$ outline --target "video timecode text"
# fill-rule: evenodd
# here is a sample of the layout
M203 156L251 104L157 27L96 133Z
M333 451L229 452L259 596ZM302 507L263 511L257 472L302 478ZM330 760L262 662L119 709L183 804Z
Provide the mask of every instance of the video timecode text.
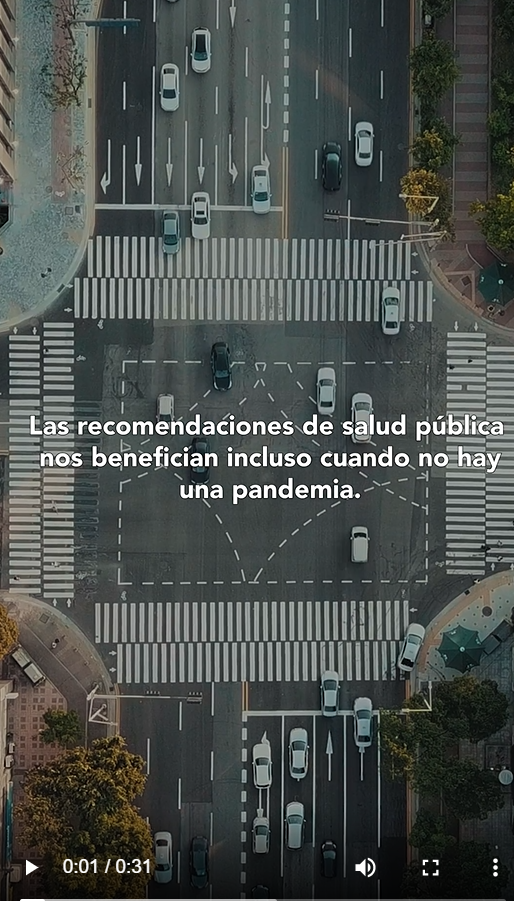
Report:
M118 874L139 874L143 873L150 874L151 870L151 863L150 859L143 860L139 859L135 859L128 861L121 859L113 859L109 858L105 860L91 859L82 858L78 860L68 859L63 860L63 869L64 873L69 874L107 873L112 867Z

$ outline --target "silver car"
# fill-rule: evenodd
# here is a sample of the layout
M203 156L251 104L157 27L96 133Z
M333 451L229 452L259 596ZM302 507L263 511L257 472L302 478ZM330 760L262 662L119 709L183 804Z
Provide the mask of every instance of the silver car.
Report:
M332 415L335 410L336 388L336 379L335 370L330 367L323 367L318 370L316 384L317 409L320 414Z
M163 65L161 69L160 88L160 100L162 109L169 112L176 111L179 106L180 93L179 84L179 70L176 64L168 63Z
M374 130L372 124L368 122L361 121L356 124L355 129L355 161L358 167L367 167L371 165L373 158Z
M327 670L322 674L320 687L321 693L321 711L323 716L330 717L336 716L338 709L339 685L339 677L336 671Z
M402 644L398 659L398 668L402 671L409 672L413 669L422 646L425 636L425 629L422 625L415 623L410 623Z
M289 737L289 769L291 777L299 781L307 776L308 766L308 734L306 729L298 727L291 729Z
M305 820L304 809L304 805L300 802L295 801L289 803L286 808L285 815L285 833L286 847L291 850L297 850L301 849L303 844Z
M179 252L181 244L180 225L179 214L175 211L167 211L163 213L162 224L163 250L164 254L175 254Z
M253 852L256 854L263 854L269 852L270 831L269 820L267 817L257 815L253 820L252 833Z
M158 422L164 421L170 423L174 420L174 396L171 394L165 394L163 393L158 395L157 402L157 413L156 418Z
M356 745L359 750L363 750L367 748L371 745L373 736L372 707L372 703L370 699L365 697L360 697L355 700L354 705L354 740Z
M155 833L154 840L154 853L156 865L154 872L154 880L158 883L167 883L171 881L172 877L172 837L170 832L164 831Z
M361 392L353 395L351 403L352 420L354 428L352 435L352 441L355 443L368 443L371 439L371 414L373 413L372 400L371 396L367 393ZM358 432L354 433L357 426Z
M194 72L199 73L205 73L209 71L211 67L211 35L210 30L204 27L199 27L194 29L192 33L191 50L191 65Z
M382 330L385 335L394 336L398 335L400 331L400 293L398 289L394 287L386 287L383 292L381 306L381 322Z
M191 210L191 225L192 237L196 239L207 239L210 235L210 221L211 217L210 208L210 198L208 193L204 192L196 192L192 195Z
M252 168L251 179L251 188L252 208L254 213L259 214L264 214L269 212L271 208L271 195L269 169L264 166L256 166Z
M252 757L254 784L257 789L268 789L272 783L272 771L271 748L270 742L267 738L263 738L260 743L253 746L252 753Z

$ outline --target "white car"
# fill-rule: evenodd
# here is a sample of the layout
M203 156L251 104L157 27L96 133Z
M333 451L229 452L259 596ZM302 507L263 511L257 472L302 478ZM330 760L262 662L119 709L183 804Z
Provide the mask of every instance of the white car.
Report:
M168 63L163 65L161 69L160 86L160 100L162 109L168 112L176 111L179 106L180 93L179 80L179 70L176 64Z
M286 845L288 849L295 850L301 849L303 844L305 820L304 810L304 806L301 802L295 801L289 803L286 808L285 815L285 833Z
M172 837L170 832L163 831L155 833L154 840L154 853L156 865L154 872L154 880L158 883L167 883L171 881L172 877Z
M257 789L268 789L272 783L272 771L271 748L269 740L266 737L259 743L253 746L252 755L253 772L254 784Z
M160 394L157 399L157 422L164 421L170 423L174 420L174 396L170 394Z
M191 44L191 65L194 72L202 74L209 71L211 67L211 34L208 28L202 27L198 27L193 30Z
M402 644L398 659L398 667L401 671L410 672L414 667L425 637L425 629L422 625L415 623L410 623Z
M323 716L330 717L336 716L338 709L339 685L339 676L337 672L328 670L322 674L320 687L321 693L321 711Z
M400 294L399 289L392 287L386 287L383 292L382 296L381 311L381 320L382 330L385 335L395 336L399 334L400 330Z
M354 740L357 748L364 750L371 745L373 736L372 703L370 699L365 697L360 697L355 700L354 705Z
M370 417L373 412L372 399L369 394L363 392L352 395L351 408L352 420L353 424L352 441L355 443L367 443L371 440ZM358 427L357 435L355 432L356 427Z
M264 166L254 166L251 175L251 190L252 208L255 214L264 214L269 212L271 208L271 195L269 169Z
M299 781L307 776L308 766L308 734L305 728L298 727L291 729L289 737L289 769L291 777Z
M367 167L371 165L373 158L373 154L374 132L372 124L368 122L361 121L356 124L355 129L355 161L358 167Z
M335 410L336 388L336 379L335 370L330 367L323 367L318 370L316 383L317 393L317 409L319 414L323 414L332 415Z
M270 828L268 818L263 816L256 816L253 821L252 831L253 851L256 854L263 854L269 852Z
M205 239L210 237L210 221L211 217L210 208L210 198L208 193L204 192L196 192L192 195L191 208L191 225L192 237L196 239Z

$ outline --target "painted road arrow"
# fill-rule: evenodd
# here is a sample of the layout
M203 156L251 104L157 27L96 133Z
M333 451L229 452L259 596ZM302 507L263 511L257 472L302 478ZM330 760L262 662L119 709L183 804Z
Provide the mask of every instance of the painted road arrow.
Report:
M136 162L135 165L135 176L138 187L140 184L142 169L142 165L140 159L141 152L140 147L140 136L137 136Z
M104 194L106 193L107 188L111 182L111 141L112 140L108 139L107 144L107 166L106 171L102 177L100 184Z
M168 187L170 186L171 182L173 168L173 164L171 162L171 138L168 136L167 151L166 174Z
M328 760L328 781L332 781L332 764L333 746L331 733L329 730L326 747L326 752Z

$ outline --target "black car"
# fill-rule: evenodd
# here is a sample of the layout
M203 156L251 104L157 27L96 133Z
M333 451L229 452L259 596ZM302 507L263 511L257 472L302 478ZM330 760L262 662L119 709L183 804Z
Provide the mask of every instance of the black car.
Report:
M322 152L322 162L321 167L323 188L327 191L336 191L340 189L342 180L342 148L340 144L332 142L328 142L323 145Z
M331 878L336 876L337 864L337 848L334 842L327 840L321 845L321 872L323 877Z
M190 482L198 484L205 484L209 482L209 465L206 464L204 458L204 465L190 466ZM198 436L194 437L190 448L190 452L204 455L210 452L210 446L209 442L205 437Z
M232 387L230 350L228 346L225 342L217 342L212 346L211 353L211 367L213 378L213 385L216 390L224 391L228 390Z
M252 898L256 899L260 899L269 898L269 890L266 886L258 885L253 888L252 893Z
M190 877L191 885L197 889L205 889L209 881L209 846L206 837L196 836L191 840L190 855Z

